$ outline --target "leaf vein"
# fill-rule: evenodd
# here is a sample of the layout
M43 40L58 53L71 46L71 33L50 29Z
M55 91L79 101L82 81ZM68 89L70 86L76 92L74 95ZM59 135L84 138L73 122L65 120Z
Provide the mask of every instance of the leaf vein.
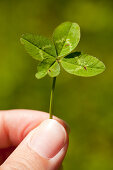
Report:
M27 40L24 38L23 37L24 40L30 43L34 46L38 48L38 49L42 51L46 54L55 58L55 56L51 55L45 51L41 48L40 48L36 45L32 43L28 40Z

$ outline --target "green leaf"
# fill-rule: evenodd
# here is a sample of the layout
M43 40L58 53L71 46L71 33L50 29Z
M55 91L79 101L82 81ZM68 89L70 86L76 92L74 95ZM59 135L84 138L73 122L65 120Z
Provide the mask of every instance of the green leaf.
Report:
M58 62L54 60L56 59L53 57L52 58L46 59L41 62L38 66L38 68L37 66L38 71L35 76L36 76L37 79L40 79L47 75L47 74L51 77L55 77L59 75L60 71L60 67Z
M21 42L25 47L25 48L30 55L35 59L41 61L44 59L49 58L52 56L54 57L58 56L56 54L56 50L54 44L48 39L44 37L38 35L28 34L24 34L20 40Z
M53 40L57 51L57 55L61 57L62 56L64 56L68 54L77 46L80 39L80 28L78 24L69 22L65 22L63 23L56 28L53 34Z
M60 71L60 66L58 62L57 61L49 68L48 73L48 75L51 77L57 77L59 75Z
M65 70L66 71L71 74L73 74L79 76L87 77L94 76L101 73L105 70L105 65L100 61L96 58L92 56L85 54L81 54L80 52L77 52L73 53L67 56L61 60L61 64L62 66Z
M44 60L40 63L39 62L38 68L37 66L38 71L35 76L36 76L37 79L40 79L47 75L48 72L50 67L54 64L55 60L55 59L56 58L52 57Z

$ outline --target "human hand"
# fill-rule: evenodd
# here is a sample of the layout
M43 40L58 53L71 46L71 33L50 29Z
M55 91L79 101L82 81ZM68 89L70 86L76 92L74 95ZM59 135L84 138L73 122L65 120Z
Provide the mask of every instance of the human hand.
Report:
M64 121L55 117L54 116L54 120L52 119L48 119L49 115L46 113L38 111L26 110L11 110L7 111L0 111L0 166L0 170L13 170L11 169L20 170L58 170L61 165L67 151L68 145L68 136L67 132L68 127Z

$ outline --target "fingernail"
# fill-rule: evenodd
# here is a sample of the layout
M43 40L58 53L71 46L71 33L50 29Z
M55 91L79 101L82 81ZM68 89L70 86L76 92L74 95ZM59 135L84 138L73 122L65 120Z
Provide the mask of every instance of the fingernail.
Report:
M47 159L53 158L58 152L62 149L66 142L66 132L64 127L59 123L55 120L51 119L48 119L41 123L40 125L36 130L31 138L29 142L29 147L32 149L41 156Z

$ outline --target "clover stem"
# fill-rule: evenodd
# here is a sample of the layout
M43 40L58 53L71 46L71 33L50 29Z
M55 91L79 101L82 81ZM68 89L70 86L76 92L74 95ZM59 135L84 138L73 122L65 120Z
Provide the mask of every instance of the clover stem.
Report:
M49 111L50 117L48 118L52 119L53 110L53 106L54 102L53 104L54 100L53 102L54 97L54 93L56 81L56 77L53 77L53 81L51 91L50 98L50 102Z

